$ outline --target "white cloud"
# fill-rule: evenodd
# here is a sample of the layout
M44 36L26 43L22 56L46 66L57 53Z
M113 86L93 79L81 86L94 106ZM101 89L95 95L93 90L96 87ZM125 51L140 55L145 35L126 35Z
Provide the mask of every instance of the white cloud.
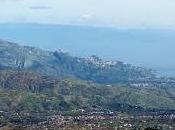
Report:
M130 28L154 27L161 28L171 28L171 27L175 28L175 1L173 0L131 0L72 0L16 0L0 0L0 22L35 22L39 23L70 24L84 24L97 25L112 26Z
M33 6L29 7L30 9L37 10L47 10L52 9L52 7L46 6Z
M81 17L82 20L89 20L93 18L93 16L91 14L87 13L85 15L84 13Z

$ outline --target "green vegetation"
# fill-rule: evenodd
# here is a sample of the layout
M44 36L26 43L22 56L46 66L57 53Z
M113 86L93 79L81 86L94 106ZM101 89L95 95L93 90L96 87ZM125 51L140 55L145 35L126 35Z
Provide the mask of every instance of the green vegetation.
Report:
M18 111L16 110L31 112L50 112L69 111L79 109L93 110L95 109L99 110L106 109L118 111L136 111L146 109L175 109L175 101L172 97L168 97L170 90L166 90L159 88L151 89L153 88L137 88L126 86L113 85L113 86L104 85L92 83L71 78L61 79L44 76L42 76L30 71L1 70L0 73L0 105L0 110L5 110ZM159 93L160 90L163 93Z
M138 113L143 114L155 111L160 113L165 110L167 112L175 110L175 79L167 78L156 78L152 71L141 67L137 67L117 61L105 61L95 56L88 58L83 58L73 57L66 53L61 51L51 52L43 51L39 49L31 47L23 47L12 43L0 41L0 119L0 127L12 124L20 124L27 126L29 122L32 124L39 124L45 122L51 116L56 115L59 125L59 119L68 123L72 124L78 129L79 125L73 123L79 122L84 123L89 127L86 123L86 121L93 123L98 127L99 119L103 125L103 123L107 124L107 127L115 127L115 123L111 124L108 118L110 118L109 113L117 112L128 115L132 114L137 115ZM81 117L84 122L82 122L75 117L86 113L90 114L87 120L85 115ZM132 127L122 116L120 119L126 121L126 124L120 124L120 126L127 127ZM140 122L137 124L147 123L146 117L143 116L144 122ZM95 115L99 112L103 112L103 118L101 114ZM135 119L133 117L130 121L133 123ZM72 116L67 120L66 116ZM172 116L169 116L169 120L171 121ZM103 122L104 117L107 119ZM53 119L51 123L55 123ZM111 121L115 121L113 118ZM137 121L141 121L139 118ZM153 120L148 120L153 122ZM92 113L93 119L91 116Z
M3 67L7 67L33 70L33 71L50 76L54 76L75 77L84 80L92 81L97 83L110 84L122 83L126 83L130 81L143 79L154 78L155 76L152 72L151 70L145 68L133 66L129 64L124 64L123 62L117 61L106 61L101 59L96 56L92 56L88 58L82 58L74 57L65 52L59 51L52 52L44 51L40 49L32 47L25 47L12 43L0 41L0 66Z

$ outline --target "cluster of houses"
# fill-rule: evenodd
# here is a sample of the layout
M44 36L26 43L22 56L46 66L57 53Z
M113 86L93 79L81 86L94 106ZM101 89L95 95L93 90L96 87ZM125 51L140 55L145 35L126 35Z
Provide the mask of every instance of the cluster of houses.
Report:
M103 130L110 129L108 130L120 129L124 129L128 130L132 129L139 128L138 123L143 129L147 127L148 127L148 123L150 126L159 126L160 128L164 128L168 130L174 130L175 128L175 115L171 114L172 115L168 115L146 116L147 115L140 116L142 115L136 116L132 116L119 114L113 113L111 111L111 116L109 113L99 112L92 112L88 114L86 114L71 116L56 115L52 116L49 120L49 124L58 128L63 128L67 129L72 128L86 129L91 130L89 129L98 130Z

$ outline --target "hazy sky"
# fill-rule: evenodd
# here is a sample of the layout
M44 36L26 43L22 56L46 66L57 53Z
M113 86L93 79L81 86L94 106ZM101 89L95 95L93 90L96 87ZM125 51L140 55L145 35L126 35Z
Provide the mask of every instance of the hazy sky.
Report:
M38 23L61 24L82 24L104 26L114 26L120 28L175 28L175 0L0 0L0 23L27 22Z

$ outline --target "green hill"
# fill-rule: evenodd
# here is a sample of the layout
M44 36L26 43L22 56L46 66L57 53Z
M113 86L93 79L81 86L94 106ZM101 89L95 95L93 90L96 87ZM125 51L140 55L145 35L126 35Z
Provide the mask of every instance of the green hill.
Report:
M0 41L0 117L0 124L6 124L6 122L22 122L23 125L29 121L38 122L45 121L45 118L51 115L58 114L76 114L77 110L83 109L87 112L115 111L136 114L144 112L157 111L155 112L164 111L168 111L175 110L175 83L173 78L158 78L153 74L151 70L142 67L138 67L118 61L109 61L103 60L96 56L85 58L74 57L61 50L53 52L44 51L38 48L22 46L10 42Z
M84 80L92 81L95 82L99 83L108 84L125 83L131 81L147 79L150 79L155 77L151 70L142 67L138 67L118 61L109 61L103 60L97 57L98 56L93 56L86 58L84 58L74 57L65 52L61 50L60 50L53 52L44 51L40 49L32 47L20 46L17 44L12 43L4 41L0 41L0 65L1 67L24 68L29 70L33 70L39 73L44 74L50 76L54 76L75 77Z
M75 79L65 79L43 76L31 71L19 71L6 69L6 70L0 70L0 110L5 111L18 111L16 110L25 111L43 112L45 111L50 112L69 111L77 109L86 109L87 111L96 110L100 111L101 110L127 111L140 111L148 109L175 109L175 98L169 95L169 91L172 91L172 89L168 90L161 88L135 88L128 86L115 86L102 85L79 80Z

